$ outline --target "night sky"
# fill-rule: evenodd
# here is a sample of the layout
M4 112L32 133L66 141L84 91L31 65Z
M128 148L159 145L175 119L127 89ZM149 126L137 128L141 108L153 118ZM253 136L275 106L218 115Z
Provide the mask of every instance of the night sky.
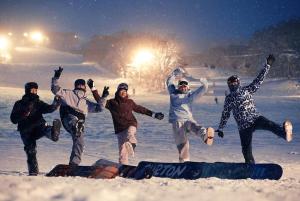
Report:
M33 28L43 29L53 31L67 31L76 32L82 37L87 38L95 34L109 34L125 30L131 32L147 32L163 34L171 34L175 33L188 51L197 51L207 47L210 45L229 40L245 40L250 37L253 32L266 26L272 25L291 18L300 17L300 0L18 0L0 0L0 29L7 29L24 31Z

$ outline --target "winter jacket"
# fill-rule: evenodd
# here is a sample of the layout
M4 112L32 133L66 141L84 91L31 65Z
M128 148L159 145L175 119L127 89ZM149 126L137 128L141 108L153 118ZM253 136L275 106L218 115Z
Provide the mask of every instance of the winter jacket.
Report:
M60 97L61 99L61 103L62 107L67 106L71 107L72 108L76 111L85 115L86 117L87 113L90 113L101 112L102 110L102 105L101 101L105 101L101 98L98 103L91 102L87 97L85 92L83 90L75 89L74 90L64 89L61 88L58 83L58 79L53 77L52 80L51 89L52 93Z
M168 77L168 78L166 82L170 96L169 122L171 123L175 123L177 121L189 121L196 122L193 117L192 112L192 104L195 99L201 96L206 92L208 88L208 84L206 83L201 83L204 84L197 89L193 91L189 91L188 93L184 94L180 93L176 88L174 83L176 75L172 74Z
M50 105L40 100L38 95L32 94L25 94L22 98L22 99L17 101L14 105L10 116L11 122L15 124L18 124L18 130L22 133L29 132L31 131L38 126L45 124L46 122L43 117L42 114L51 113L55 111L58 107L59 105L58 103L54 101L52 105ZM25 115L29 113L29 117Z
M268 72L270 68L270 65L265 64L264 68L263 68L259 74L253 81L250 85L243 87L239 87L236 92L232 92L226 96L223 110L220 123L218 129L222 130L225 126L230 116L230 111L232 110L235 119L238 125L239 130L242 130L252 126L254 123L254 121L261 115L257 112L252 95L258 90Z
M133 100L128 98L129 97L123 98L119 97L117 93L116 91L115 98L107 100L105 106L110 112L112 116L114 127L114 129L116 134L121 132L127 129L131 126L137 127L137 121L135 117L132 112L136 112L142 114L149 115L147 116L152 116L154 113L150 110L142 106L136 104ZM96 93L93 93L95 100L97 100L98 101L100 97L97 91L95 90Z

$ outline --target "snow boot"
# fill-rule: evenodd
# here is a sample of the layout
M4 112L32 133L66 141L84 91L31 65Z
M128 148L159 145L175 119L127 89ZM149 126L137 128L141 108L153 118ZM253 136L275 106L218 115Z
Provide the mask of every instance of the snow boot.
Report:
M292 141L293 136L292 131L293 128L292 125L291 121L287 120L283 123L283 126L285 131L286 141L288 142Z
M55 142L59 140L60 131L61 125L61 123L59 119L54 119L53 121L53 125L51 131L51 139Z

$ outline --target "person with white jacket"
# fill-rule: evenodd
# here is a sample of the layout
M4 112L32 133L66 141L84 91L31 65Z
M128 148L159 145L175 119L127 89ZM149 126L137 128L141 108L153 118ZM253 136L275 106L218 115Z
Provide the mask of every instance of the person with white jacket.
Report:
M64 68L59 67L55 72L53 79L52 77L51 89L52 93L59 97L61 101L60 111L60 115L62 123L67 132L69 132L72 136L73 144L72 151L70 156L69 165L76 166L80 164L81 160L81 156L83 151L84 145L84 127L85 119L88 113L93 113L100 112L103 110L101 101L104 101L104 98L100 98L99 102L95 103L89 100L86 95L86 85L85 80L81 79L77 79L74 84L74 90L66 89L62 89L58 83L59 78ZM92 93L95 93L96 89L95 87L92 91Z
M199 137L208 145L213 145L214 129L210 127L206 128L198 124L196 120L193 117L191 106L192 106L193 101L201 96L206 92L208 88L208 84L206 79L201 79L202 86L193 91L189 89L188 81L184 77L185 72L182 68L178 67L168 77L166 82L170 96L169 122L172 124L173 129L173 133L179 154L179 162L184 162L190 160L189 146L188 134L190 133L194 134ZM177 88L175 82L179 77Z

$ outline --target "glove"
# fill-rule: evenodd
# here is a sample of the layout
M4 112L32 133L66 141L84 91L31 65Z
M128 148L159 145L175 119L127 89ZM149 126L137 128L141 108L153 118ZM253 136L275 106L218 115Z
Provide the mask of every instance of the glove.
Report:
M208 85L208 82L206 78L200 78L200 82L204 85Z
M88 87L92 90L94 87L95 89L95 84L93 80L92 79L88 79L87 83Z
M157 120L162 120L164 118L164 114L160 112L154 114L154 118L159 119Z
M52 104L56 106L59 106L61 102L61 97L59 96L55 96Z
M185 70L180 67L177 67L173 72L173 73L175 76L179 76L183 74L185 74Z
M27 103L24 109L22 114L24 117L28 117L32 112L34 107L34 103L32 102L28 102L30 103Z
M217 132L218 136L222 138L224 137L224 135L223 131L218 129L219 130L214 131Z
M268 65L272 65L275 61L275 57L271 54L267 57L267 63Z
M102 93L102 98L106 98L109 94L109 87L107 86L105 86Z
M59 79L59 77L60 77L63 70L63 68L59 66L59 69L53 71L55 72L54 77L54 78Z

